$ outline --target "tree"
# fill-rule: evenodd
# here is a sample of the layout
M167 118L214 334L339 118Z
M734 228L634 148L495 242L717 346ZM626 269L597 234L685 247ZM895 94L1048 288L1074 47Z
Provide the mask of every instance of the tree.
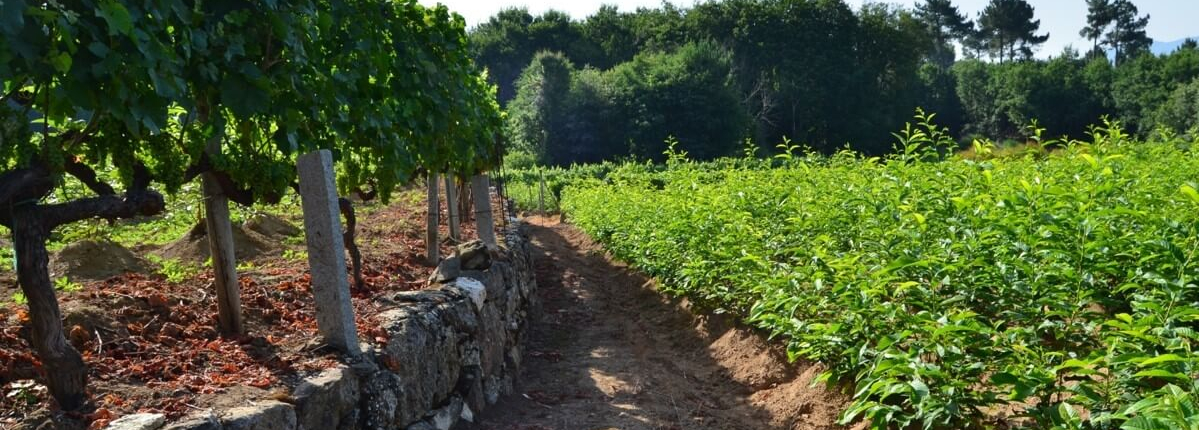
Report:
M861 51L893 53L884 50L864 49L868 44L881 41L860 37L858 16L842 1L786 0L730 0L700 4L686 14L691 37L697 40L712 40L732 52L734 75L745 109L754 121L756 140L769 148L784 137L810 144L819 149L832 151L863 133L856 121L862 101L870 97L864 81L882 77L879 70L860 67ZM886 64L887 58L871 59L872 64ZM921 48L907 45L899 55Z
M597 55L585 63L599 69L605 70L615 65L629 60L638 53L642 47L634 28L634 15L619 12L616 6L606 4L601 6L595 14L588 16L582 24L581 31L584 38L597 48Z
M978 22L982 39L991 53L992 57L998 57L1001 62L1016 59L1018 55L1023 58L1028 58L1032 56L1034 48L1048 40L1049 34L1040 35L1036 34L1040 27L1040 20L1034 19L1034 8L1025 0L991 0L981 13Z
M639 7L632 14L632 27L639 47L641 47L638 52L649 51L655 51L660 52L675 49L691 40L694 35L686 25L686 19L690 14L692 10L685 10L678 7L668 1L664 1L660 8L651 8Z
M572 21L568 15L562 12L550 10L538 16L531 15L526 8L509 8L503 10L470 32L471 47L474 51L475 60L489 70L489 76L498 87L499 101L504 105L516 95L515 84L524 68L538 52L547 51L560 52L575 61L577 55L584 61L595 57L599 51L589 40L584 38L579 24Z
M1178 133L1190 133L1193 139L1199 139L1199 78L1190 83L1176 88L1160 112L1160 117L1162 124L1171 128Z
M1080 36L1092 41L1093 43L1092 53L1096 52L1100 52L1100 45L1103 35L1106 34L1108 28L1115 19L1115 7L1111 0L1087 0L1088 13L1087 16L1087 24L1080 32Z
M1114 51L1115 61L1119 64L1136 55L1149 49L1152 39L1147 36L1145 29L1148 23L1149 16L1138 17L1138 8L1129 0L1087 0L1088 7L1087 24L1080 32L1080 36L1092 41L1094 45L1091 55L1104 55L1100 47L1105 46Z
M727 52L713 43L692 43L668 53L643 53L605 72L592 68L576 70L571 62L559 53L539 53L519 79L517 95L509 104L506 128L516 150L533 153L541 163L559 165L615 158L626 154L648 159L660 159L667 138L672 136L679 141L679 148L700 159L708 159L731 153L746 132L748 121L732 78L731 61Z
M612 120L623 129L619 142L628 142L627 153L646 159L662 160L667 138L676 138L679 147L698 159L708 159L731 154L746 134L747 120L731 75L731 60L728 52L713 43L690 43L671 53L643 53L609 71L607 81L613 92Z
M1174 53L1165 56L1141 55L1133 57L1116 67L1111 89L1116 116L1129 126L1128 128L1142 135L1152 132L1159 123L1163 122L1162 111L1169 108L1172 93L1180 86L1190 83L1199 76L1199 49L1178 49Z
M935 43L928 33L925 23L909 11L893 5L874 3L864 5L858 12L856 59L860 73L856 78L853 107L860 113L847 119L845 139L854 143L852 148L870 154L882 154L892 150L882 138L888 131L899 128L910 119L912 112L924 103L935 101L935 96L927 92L920 71L924 59Z
M974 33L974 24L949 0L925 0L925 2L917 5L915 11L915 16L925 23L934 42L933 50L931 55L933 63L946 70L953 64L955 57L952 42L964 40Z
M566 102L566 112L563 125L563 131L568 138L549 148L549 157L552 164L563 165L574 163L591 163L617 159L629 154L622 136L625 131L618 121L613 120L617 115L613 98L613 88L608 82L608 75L597 69L588 67L575 72L572 77L570 90Z
M506 132L512 141L514 149L533 154L542 163L551 163L549 152L551 147L563 145L568 138L563 133L564 118L568 113L565 103L571 86L571 80L574 66L563 54L556 52L542 52L537 54L523 72L517 83L517 95L508 105L509 114L506 123Z
M1094 124L1104 115L1111 112L1106 89L1110 84L1102 80L1104 72L1110 70L1106 58L1090 59L1080 57L1076 52L1067 51L1046 61L1031 63L1034 72L1026 90L1027 110L1022 116L1037 119L1046 129L1046 134L1056 136L1066 135L1082 138L1090 126Z
M1115 62L1119 64L1130 58L1148 50L1152 43L1152 39L1147 36L1146 29L1150 15L1138 16L1138 9L1130 0L1114 0L1111 6L1112 19L1114 25L1104 38L1103 43L1115 51Z

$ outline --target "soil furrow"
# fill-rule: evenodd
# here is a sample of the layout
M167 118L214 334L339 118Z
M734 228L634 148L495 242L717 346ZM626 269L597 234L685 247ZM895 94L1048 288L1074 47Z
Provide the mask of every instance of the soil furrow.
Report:
M652 280L611 259L579 229L551 218L528 218L530 235L537 249L536 273L542 310L533 323L523 365L523 373L514 394L507 396L481 416L475 430L612 429L831 429L846 397L820 386L810 387L810 380L820 372L818 366L788 364L754 332L732 326L721 319L692 314L685 303L668 300L654 290Z

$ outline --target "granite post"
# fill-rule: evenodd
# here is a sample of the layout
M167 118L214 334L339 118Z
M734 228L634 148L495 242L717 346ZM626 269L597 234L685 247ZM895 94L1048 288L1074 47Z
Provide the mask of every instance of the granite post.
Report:
M360 351L347 276L339 208L331 153L327 150L320 150L297 157L297 164L307 246L318 327L327 344L352 356L360 355Z

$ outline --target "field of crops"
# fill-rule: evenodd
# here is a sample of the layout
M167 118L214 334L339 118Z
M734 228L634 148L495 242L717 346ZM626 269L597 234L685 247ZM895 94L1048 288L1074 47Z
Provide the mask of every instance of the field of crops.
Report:
M1057 150L988 158L989 148L980 145L969 159L933 150L935 131L903 134L907 150L891 158L863 158L847 153L830 156L787 154L772 162L691 163L676 154L665 169L615 168L601 180L575 180L562 191L562 207L571 220L605 245L614 255L659 278L666 292L687 296L715 310L737 313L785 344L793 359L817 360L828 366L827 379L853 389L853 401L842 414L845 422L868 420L877 428L929 428L1194 429L1199 425L1196 343L1199 305L1199 163L1198 144L1168 137L1135 143L1115 126L1097 128L1087 141L1056 142Z

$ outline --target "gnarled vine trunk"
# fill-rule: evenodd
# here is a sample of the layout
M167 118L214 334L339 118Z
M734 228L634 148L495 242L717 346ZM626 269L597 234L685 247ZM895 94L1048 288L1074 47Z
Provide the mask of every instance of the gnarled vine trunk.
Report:
M356 243L356 215L351 201L348 198L342 197L338 199L339 206L339 210L345 219L345 228L343 231L343 242L351 258L354 283L354 288L359 289L365 288L365 282L362 275L362 260L360 251Z
M13 242L17 263L18 283L27 300L31 329L31 343L41 362L50 392L62 408L68 410L76 409L84 404L87 370L79 352L74 349L65 338L61 313L53 285L48 272L48 253L46 245L52 227L44 223L37 204L30 203L14 207L12 212L13 230Z
M54 183L48 169L37 167L6 172L0 176L0 223L11 230L16 259L19 286L26 297L31 327L31 343L43 365L45 382L54 398L63 409L76 410L86 403L86 389L87 370L80 354L68 342L64 334L61 312L48 268L49 257L46 244L53 230L59 226L87 219L98 218L111 220L162 213L165 206L164 198L156 192L144 188L145 182L141 181L123 196L119 196L109 187L85 180L84 182L100 195L57 204L43 204L39 203L52 189Z
M471 189L469 181L463 180L457 182L459 205L459 213L461 217L461 221L466 222L473 220L473 217L471 213L472 207Z

